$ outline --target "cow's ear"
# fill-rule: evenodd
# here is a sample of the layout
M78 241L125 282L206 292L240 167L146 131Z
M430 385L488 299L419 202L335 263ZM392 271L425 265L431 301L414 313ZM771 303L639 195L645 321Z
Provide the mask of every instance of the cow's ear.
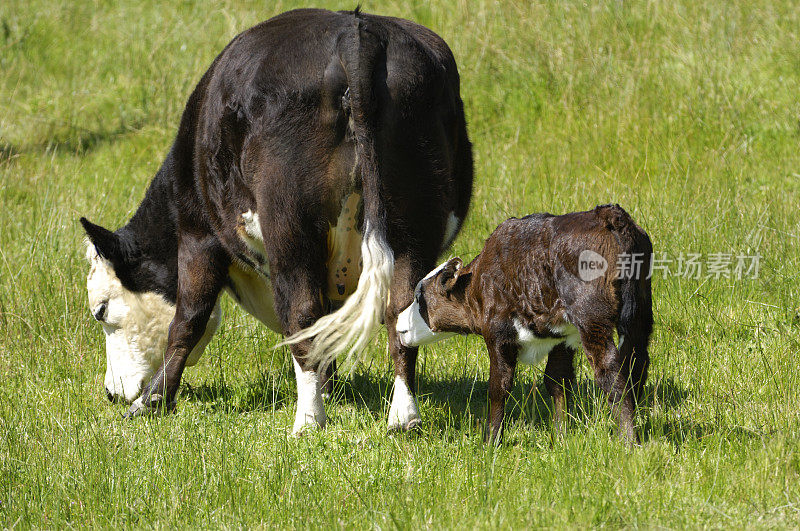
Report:
M85 217L81 217L80 221L90 241L94 246L98 254L102 257L114 263L122 261L124 257L124 253L122 243L119 237L112 232L87 220Z

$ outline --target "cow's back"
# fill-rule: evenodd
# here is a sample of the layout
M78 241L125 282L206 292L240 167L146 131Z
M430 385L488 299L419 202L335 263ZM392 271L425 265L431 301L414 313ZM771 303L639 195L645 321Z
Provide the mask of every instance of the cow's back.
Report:
M360 188L347 99L348 81L342 62L342 46L357 23L352 13L304 9L281 14L240 34L217 57L193 95L196 126L193 131L194 161L192 201L201 203L195 210L206 219L208 228L218 233L231 254L246 258L250 254L233 230L244 212L281 207L285 194L302 195L298 201L313 211L313 215L334 225L348 196ZM422 214L438 207L443 194L453 201L444 206L453 212L458 206L457 187L446 178L433 182L405 170L408 159L416 157L428 167L427 175L452 175L453 154L427 149L428 145L451 145L450 136L463 120L455 61L446 43L431 30L405 20L359 13L362 24L385 44L385 54L370 74L378 120L376 142L384 163L383 176L392 198ZM470 195L471 178L464 194Z

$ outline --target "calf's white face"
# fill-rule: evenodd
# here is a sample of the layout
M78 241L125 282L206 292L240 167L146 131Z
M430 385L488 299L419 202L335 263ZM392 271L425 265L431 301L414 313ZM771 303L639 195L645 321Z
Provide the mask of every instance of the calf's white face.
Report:
M87 254L91 267L87 280L88 299L91 313L101 324L106 337L106 349L107 365L104 384L110 398L122 398L130 403L138 396L143 386L161 364L165 351L169 326L176 308L157 293L134 293L124 287L115 273L110 262L99 256L93 245L88 243Z
M413 347L436 342L451 337L456 334L448 332L434 332L428 325L423 317L421 312L422 296L422 287L423 283L433 277L447 265L447 261L432 271L418 283L415 289L414 300L411 305L401 312L398 317L396 328L400 342L407 347Z

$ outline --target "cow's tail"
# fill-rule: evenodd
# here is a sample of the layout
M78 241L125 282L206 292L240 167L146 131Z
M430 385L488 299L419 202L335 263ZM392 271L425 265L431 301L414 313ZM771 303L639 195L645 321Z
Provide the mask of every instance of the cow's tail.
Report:
M354 29L343 35L338 44L340 58L347 77L353 131L356 147L356 158L361 172L364 206L364 225L361 252L363 264L356 291L348 298L340 309L319 319L312 325L287 338L283 343L290 344L314 338L307 357L308 361L325 366L342 353L347 353L346 366L354 367L376 329L383 321L394 268L394 253L387 241L387 216L380 189L381 167L377 151L375 134L378 124L377 102L373 92L375 67L385 56L385 45L382 39L366 27L366 23L356 11Z

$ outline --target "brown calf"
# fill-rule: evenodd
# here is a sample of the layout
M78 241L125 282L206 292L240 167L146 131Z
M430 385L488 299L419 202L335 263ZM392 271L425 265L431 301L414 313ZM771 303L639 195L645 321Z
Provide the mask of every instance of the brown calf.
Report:
M473 333L483 335L490 355L490 409L488 437L498 443L502 435L505 399L511 390L516 363L534 364L547 358L544 382L554 401L554 422L562 430L567 394L575 379L573 360L575 349L582 344L594 372L596 382L607 395L623 439L631 443L638 442L633 419L636 398L640 397L649 366L648 343L653 323L649 272L652 247L649 237L619 205L603 205L589 211L562 215L538 214L506 220L490 235L481 254L465 267L459 258L450 259L417 284L414 301L398 318L397 331L403 345L414 346L438 340L446 333ZM619 348L614 342L614 329L619 333Z

